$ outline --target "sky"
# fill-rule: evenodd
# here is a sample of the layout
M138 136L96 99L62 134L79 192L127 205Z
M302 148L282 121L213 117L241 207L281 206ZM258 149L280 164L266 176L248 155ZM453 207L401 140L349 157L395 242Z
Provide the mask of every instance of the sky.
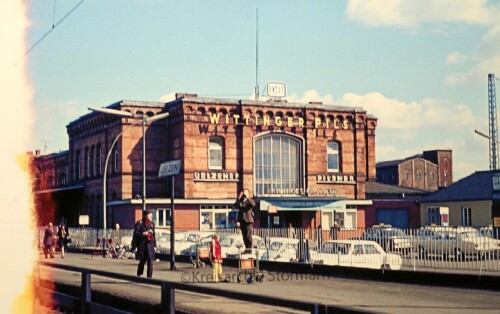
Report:
M256 13L258 9L258 82L262 97L266 84L272 80L287 84L287 102L323 101L324 105L360 106L378 118L376 133L376 162L404 158L431 149L453 149L454 182L477 171L489 169L488 139L478 136L474 130L488 134L488 74L493 73L500 78L500 0L316 0L300 1L267 0L173 1L151 0L57 0L51 1L17 0L28 3L28 17L30 24L26 40L30 48L23 58L27 59L29 79L33 87L33 105L35 112L32 142L28 150L40 149L43 154L69 149L66 124L89 112L88 106L104 107L121 100L162 101L172 100L176 92L196 93L201 97L252 99L256 80Z

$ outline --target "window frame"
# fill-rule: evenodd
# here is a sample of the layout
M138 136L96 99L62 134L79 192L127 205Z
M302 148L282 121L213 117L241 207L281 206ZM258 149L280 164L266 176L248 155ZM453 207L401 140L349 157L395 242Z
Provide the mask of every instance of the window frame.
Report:
M304 139L294 134L286 132L264 132L254 137L253 168L255 195L262 196L271 196L275 195L286 196L291 196L304 195L305 188L305 174ZM275 151L275 145L277 145L277 151Z
M342 172L341 171L340 156L341 151L341 147L340 142L336 141L328 141L326 145L326 158L327 172L338 173ZM337 168L330 168L329 158L330 160L330 155L335 155L336 153L336 156ZM336 150L330 147L330 144L335 144L336 146Z
M199 210L199 230L202 231L219 230L221 229L236 228L236 221L235 221L238 211L232 208L232 205L222 204L217 204L213 205L200 205ZM216 214L223 214L225 217L225 221L224 226L220 226L220 224L217 224L216 218ZM208 217L208 227L204 226L205 217ZM234 220L234 223L231 223L230 221Z
M224 138L217 136L211 136L208 141L208 169L213 170L223 170L224 168L225 156L224 151L225 153L224 144ZM215 152L220 152L220 165L213 165L212 162L212 153L217 153ZM212 147L211 143L214 143L214 145L219 145L219 147Z

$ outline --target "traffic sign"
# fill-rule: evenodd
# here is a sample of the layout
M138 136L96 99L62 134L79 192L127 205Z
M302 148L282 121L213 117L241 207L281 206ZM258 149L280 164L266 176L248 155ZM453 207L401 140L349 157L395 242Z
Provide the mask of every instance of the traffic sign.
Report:
M178 175L180 172L181 164L181 160L179 159L180 160L175 160L166 162L161 164L158 175L158 177L164 177L174 175Z

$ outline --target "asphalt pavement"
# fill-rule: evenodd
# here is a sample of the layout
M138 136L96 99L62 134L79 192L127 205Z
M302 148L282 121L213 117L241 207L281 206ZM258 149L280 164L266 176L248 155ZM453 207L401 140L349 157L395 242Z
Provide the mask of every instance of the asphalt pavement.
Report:
M177 270L171 271L169 262L159 261L154 264L153 278L167 281L189 283L223 290L244 292L256 295L270 296L286 299L340 306L362 311L382 313L427 313L497 313L500 308L500 292L496 291L397 283L357 279L342 278L326 273L314 273L304 274L289 272L268 271L264 281L260 283L254 282L250 284L244 282L238 283L236 279L237 268L223 266L225 278L230 280L226 283L213 283L211 276L212 269L208 266L195 269L188 263L176 262ZM294 313L298 312L286 308L272 307L264 305L189 292L179 291L176 294L176 309L186 313ZM129 300L154 304L160 303L160 287L115 280L96 276L92 281L92 290L104 292ZM54 259L39 259L52 263L102 270L135 276L138 262L134 260L111 259L87 254L67 253L64 260L58 256ZM66 289L80 286L81 275L62 270L40 266L40 280L52 281Z

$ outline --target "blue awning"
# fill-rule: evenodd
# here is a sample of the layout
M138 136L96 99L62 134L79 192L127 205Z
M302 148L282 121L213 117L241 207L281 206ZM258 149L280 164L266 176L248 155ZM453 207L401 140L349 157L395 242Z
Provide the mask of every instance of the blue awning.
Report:
M278 212L281 211L315 211L328 209L333 210L338 210L346 208L346 204L345 199L323 198L267 198L260 200L260 211L268 211L269 206L276 206Z

